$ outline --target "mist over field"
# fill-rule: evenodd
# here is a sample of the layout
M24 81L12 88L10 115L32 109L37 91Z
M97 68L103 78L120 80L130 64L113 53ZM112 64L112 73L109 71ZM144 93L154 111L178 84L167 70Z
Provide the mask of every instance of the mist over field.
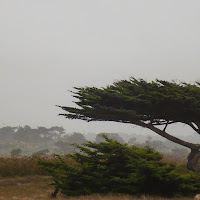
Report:
M90 133L84 134L77 132L68 133L63 127L54 126L49 128L43 127L33 128L27 125L26 126L10 127L9 126L0 128L0 148L1 156L26 155L50 155L55 153L62 154L66 154L76 152L76 148L72 144L82 144L88 141L102 142L103 141L102 135L105 134L110 138L119 142L123 144L126 143L129 145L133 145L143 147L148 147L172 157L175 159L186 160L190 150L182 146L169 141L157 135L153 136L149 135L143 135L136 133L131 134L123 133L111 133L101 132L97 134L95 133ZM200 139L194 132L193 135L187 136L183 136L182 139L183 139L197 144Z

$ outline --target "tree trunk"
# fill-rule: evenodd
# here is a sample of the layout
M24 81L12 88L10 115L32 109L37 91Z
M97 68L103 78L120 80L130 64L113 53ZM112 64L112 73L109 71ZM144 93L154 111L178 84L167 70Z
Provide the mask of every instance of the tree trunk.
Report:
M142 122L138 122L134 123L145 128L147 128L158 134L163 137L173 142L186 147L190 149L191 149L191 151L187 159L188 159L187 168L192 171L200 172L200 165L198 161L199 161L200 157L200 146L199 144L195 144L188 142L184 141L165 132L165 128L164 130L161 130L151 124L146 124Z
M55 188L54 192L51 194L51 198L56 198L57 195L59 191L59 188Z
M200 172L200 165L198 161L199 161L200 157L200 146L199 144L195 144L187 142L184 141L180 139L170 135L164 131L162 131L159 129L153 126L150 126L149 129L150 129L157 133L161 136L164 137L169 140L173 142L181 145L191 149L191 151L187 159L188 159L187 168L192 171Z
M200 172L200 166L198 162L200 158L200 153L199 148L194 148L196 149L191 149L191 151L187 159L188 159L188 161L187 168L192 171Z

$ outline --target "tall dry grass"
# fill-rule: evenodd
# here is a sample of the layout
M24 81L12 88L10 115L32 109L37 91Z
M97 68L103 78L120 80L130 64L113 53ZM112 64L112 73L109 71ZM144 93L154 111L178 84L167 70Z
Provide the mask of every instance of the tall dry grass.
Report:
M185 159L178 158L171 155L165 154L164 153L162 160L162 161L174 164L176 166L176 170L181 176L185 176L186 175L191 171L187 169L187 160Z
M18 176L35 175L46 175L46 172L39 167L37 163L37 157L29 156L19 156L15 157L0 157L0 177L9 177Z
M21 176L40 175L48 175L47 172L46 172L37 164L39 157L36 156L17 156L13 157L7 156L3 156L1 157L0 158L0 177L10 177ZM51 155L53 156L48 156L40 157L42 159L50 161L55 160L55 156ZM72 159L68 156L65 157L66 162L73 164L71 163L73 163Z
M186 165L187 164L187 160L185 159L181 159L179 156L179 158L169 154L163 154L163 156L162 161L166 162L171 163L177 166L180 165L184 165L185 164Z

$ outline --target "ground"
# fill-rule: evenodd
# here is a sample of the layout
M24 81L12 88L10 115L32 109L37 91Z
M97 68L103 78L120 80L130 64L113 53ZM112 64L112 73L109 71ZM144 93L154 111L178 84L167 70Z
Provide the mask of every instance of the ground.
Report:
M51 200L50 195L53 191L54 190L53 186L49 185L50 181L51 183L51 178L47 176L24 176L26 177L4 178L0 179L0 200ZM166 200L168 199L157 197L147 197L143 196L139 198L127 196L112 195L106 196L95 195L91 196L85 196L74 198L68 198L62 195L63 194L58 194L57 200L111 200ZM170 199L171 200L193 200L192 196L191 198L182 198L176 199L178 198Z

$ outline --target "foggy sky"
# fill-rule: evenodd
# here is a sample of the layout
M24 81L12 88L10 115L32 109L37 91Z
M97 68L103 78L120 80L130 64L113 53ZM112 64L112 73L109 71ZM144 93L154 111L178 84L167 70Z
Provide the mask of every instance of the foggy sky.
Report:
M191 82L199 80L200 68L200 1L196 0L107 0L9 0L0 0L0 118L0 127L8 125L12 126L23 125L50 127L56 125L63 126L68 132L77 131L84 133L93 131L128 132L143 131L139 129L135 129L133 125L126 125L114 123L89 123L76 120L68 120L58 116L62 111L54 105L64 105L73 106L73 99L68 91L73 89L73 86L106 86L116 80L124 79L132 76L150 81L155 79L176 80ZM185 127L183 132L187 132Z

